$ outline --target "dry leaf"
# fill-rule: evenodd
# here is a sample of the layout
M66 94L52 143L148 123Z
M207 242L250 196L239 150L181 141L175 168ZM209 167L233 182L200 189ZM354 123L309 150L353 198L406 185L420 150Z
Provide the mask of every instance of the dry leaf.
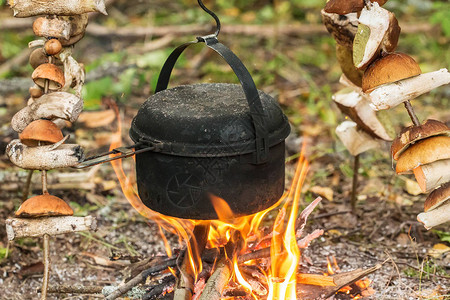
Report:
M328 187L314 186L310 188L310 190L311 192L323 197L330 201L333 201L333 195L334 193L332 189Z

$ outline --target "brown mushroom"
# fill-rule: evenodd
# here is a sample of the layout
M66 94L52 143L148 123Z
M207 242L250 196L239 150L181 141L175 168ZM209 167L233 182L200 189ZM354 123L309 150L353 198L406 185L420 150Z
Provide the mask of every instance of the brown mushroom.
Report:
M39 86L35 85L29 88L29 90L30 96L34 99L41 97L43 94L43 90Z
M422 125L418 126L414 126L414 125L403 128L399 134L394 140L391 146L391 155L394 160L398 160L401 154L412 144L420 140L425 139L432 136L443 135L450 135L450 128L446 124L436 120L431 119L427 119Z
M422 73L420 68L416 61L413 58L406 54L400 53L390 53L375 61L365 70L362 81L362 89L364 93L369 93L377 87L389 83L416 76Z
M346 14L348 15L343 16L332 13L328 13L321 9L322 21L328 31L333 37L337 43L348 48L348 49L352 49L353 45L353 41L357 30L358 23L358 19L356 13Z
M47 194L35 196L26 200L18 209L15 214L17 217L24 218L31 218L49 216L69 216L73 215L73 211L70 207L65 201L60 198Z
M32 78L35 83L36 84L41 87L45 87L45 80L49 80L49 90L57 90L63 87L65 83L64 74L56 65L47 63L38 66L32 74Z
M44 48L37 48L31 52L29 59L29 62L33 69L36 69L38 66L49 62L48 56L45 53ZM53 58L53 63L58 66L61 66L62 64L61 60L56 57Z
M62 50L62 46L61 42L56 39L50 39L45 43L44 48L45 52L49 55L57 55Z
M69 39L71 35L71 24L69 21L56 17L51 18L47 17L39 17L34 21L33 26L33 31L37 37L38 36L48 38L52 37L53 38Z
M363 72L355 67L353 62L352 49L344 46L336 42L336 57L339 64L344 75L356 86L361 87L362 81Z
M424 204L424 211L426 212L434 209L441 205L450 198L450 182L446 182L448 183L442 185L442 186L430 193L426 200Z
M406 149L399 158L397 162L396 169L397 174L409 172L418 167L422 165L429 164L439 160L450 159L450 137L446 136L434 136L420 141Z
M26 145L31 147L40 145L44 145L53 144L58 142L64 138L61 131L52 121L46 120L36 120L30 123L19 136L22 143Z

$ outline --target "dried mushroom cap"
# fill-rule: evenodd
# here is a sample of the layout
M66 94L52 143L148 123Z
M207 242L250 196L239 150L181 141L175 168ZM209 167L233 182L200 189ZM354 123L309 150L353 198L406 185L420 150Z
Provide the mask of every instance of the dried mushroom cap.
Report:
M32 147L37 146L41 143L41 145L52 144L56 143L63 139L62 131L51 121L47 120L37 120L30 123L19 136L22 143L28 146Z
M34 21L33 26L33 31L35 35L47 38L56 38L69 39L71 34L71 24L69 21L62 19L58 17L39 17Z
M448 182L437 189L430 193L426 200L424 204L424 211L426 212L430 210L432 210L441 205L445 202L450 199L450 182Z
M363 9L364 5L364 0L331 0L326 3L324 10L328 13L335 13L341 15L343 15L354 12L359 12ZM376 0L370 2L377 2L380 6L384 5L387 1L388 0Z
M391 153L394 160L398 160L401 155L411 144L423 139L433 136L442 135L450 135L450 128L445 124L439 121L431 119L427 119L422 125L416 126L413 125L408 127L403 128L399 134L394 140L391 146Z
M384 84L395 82L404 79L419 75L422 73L420 67L414 59L408 55L401 53L391 53L375 61L365 70L362 81L362 88L363 92L369 93L375 88Z
M35 83L36 84L41 87L45 87L45 80L48 79L49 81L49 90L57 90L63 87L65 83L64 74L56 65L47 63L38 66L32 74L32 78Z
M26 200L18 209L15 214L17 217L26 218L30 218L50 216L69 216L73 215L73 211L70 207L65 201L60 198L47 194L35 196Z
M37 48L31 52L29 59L29 62L33 69L35 69L40 65L48 63L48 57L45 53L44 48ZM62 65L62 62L56 57L53 58L53 63L57 65Z
M435 161L442 160L450 158L450 137L446 136L435 136L422 140L411 146L407 149L402 154L398 160L396 167L397 174L405 173L411 171L419 166L431 163Z
M399 38L401 31L401 29L398 23L398 21L394 14L390 12L389 15L389 26L387 31L383 39L381 46L384 52L394 52L397 47Z
M57 55L62 49L62 44L56 39L50 39L45 43L44 48L45 52L49 55Z

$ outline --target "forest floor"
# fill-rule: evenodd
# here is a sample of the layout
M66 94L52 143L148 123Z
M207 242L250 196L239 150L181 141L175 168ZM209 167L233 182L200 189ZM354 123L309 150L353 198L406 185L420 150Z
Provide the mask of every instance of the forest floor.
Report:
M323 229L325 234L314 241L302 254L301 271L316 273L327 272L327 258L334 257L341 271L370 267L383 262L382 268L368 276L375 293L364 299L450 299L450 228L444 225L428 231L416 220L417 214L423 211L424 194L418 194L411 177L395 175L390 158L390 144L382 143L379 148L362 155L359 176L358 200L355 212L351 210L350 201L353 159L336 138L334 128L343 117L331 101L331 94L339 89L338 79L340 75L334 52L334 42L320 27L315 13L316 23L300 34L286 33L264 34L263 30L246 35L241 27L234 25L237 34L223 32L220 40L233 49L249 68L258 87L278 100L292 123L293 133L287 142L286 187L292 179L297 155L302 143L307 143L307 156L311 166L304 188L301 206L305 206L320 194L324 199L308 220L306 230ZM93 215L98 219L98 231L57 236L51 239L51 285L77 283L88 286L118 285L126 275L124 270L133 262L155 255L165 254L164 245L157 224L136 213L125 197L110 163L82 171L66 170L49 172L49 189L52 194L69 202L77 216ZM63 131L71 136L70 141L81 145L90 154L107 151L113 134L117 129L117 120L111 108L114 102L119 108L124 144L132 144L127 134L130 124L139 107L151 93L162 63L174 47L195 37L196 32L190 33L188 26L180 26L174 34L150 33L128 38L115 33L112 25L108 35L102 35L98 25L108 26L106 16L92 22L92 30L75 48L76 58L85 64L90 78L85 90L86 109L95 113ZM16 66L8 66L10 75L0 80L0 272L0 299L36 299L42 280L42 243L40 239L24 239L8 244L4 221L11 217L22 201L22 192L27 172L13 166L4 153L6 145L18 135L9 126L10 118L26 104L27 78L31 71L23 58ZM422 62L423 72L449 66L448 39L427 26L410 29L400 47L401 51L408 52ZM175 71L171 85L206 82L236 82L226 65L199 47L187 54ZM434 118L450 124L449 87L445 87L413 103L421 119ZM134 19L127 16L126 1L117 1L110 14L123 23ZM408 124L407 114L401 107L390 112L397 133L401 125ZM97 296L58 295L48 299L95 299ZM134 178L134 164L132 159L125 159L124 172ZM39 175L35 171L32 182L32 195L40 192ZM24 46L30 39L30 30L21 33ZM173 248L181 248L174 236L168 236ZM10 38L30 24L13 28ZM9 12L5 7L0 13L7 17ZM345 295L336 295L335 299L345 299ZM181 28L185 28L187 33L176 33ZM406 27L412 24L405 16ZM124 258L112 261L111 256ZM105 118L104 111L111 111Z

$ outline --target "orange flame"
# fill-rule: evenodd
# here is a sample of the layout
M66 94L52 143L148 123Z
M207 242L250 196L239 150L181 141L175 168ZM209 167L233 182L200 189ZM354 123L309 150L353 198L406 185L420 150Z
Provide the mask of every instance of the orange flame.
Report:
M296 292L297 279L301 277L297 272L301 255L296 236L296 223L298 215L302 188L309 166L303 155L305 144L295 172L292 184L289 191L283 195L279 201L267 209L249 216L235 217L226 201L214 195L210 195L211 201L217 213L219 220L210 221L210 227L207 247L221 247L231 240L239 245L232 257L228 257L233 263L233 277L254 299L258 299L255 291L252 290L252 286L246 279L239 267L238 260L238 255L242 254L249 250L249 243L256 249L260 246L267 247L270 240L270 250L271 266L265 275L268 285L269 283L267 300L282 299L292 300L297 299ZM128 178L123 169L121 160L111 161L125 196L133 207L143 216L157 223L166 249L167 255L172 257L172 250L165 236L164 231L176 234L179 238L179 243L187 245L187 253L192 270L198 275L201 270L201 259L198 255L198 251L193 250L190 243L193 228L199 221L179 219L163 215L151 210L144 205L139 197L133 181ZM278 213L271 233L266 236L260 225L268 213L282 205ZM121 123L119 118L117 133L115 133L111 149L121 146ZM236 236L240 237L239 241L233 240ZM252 261L245 264L256 263Z

